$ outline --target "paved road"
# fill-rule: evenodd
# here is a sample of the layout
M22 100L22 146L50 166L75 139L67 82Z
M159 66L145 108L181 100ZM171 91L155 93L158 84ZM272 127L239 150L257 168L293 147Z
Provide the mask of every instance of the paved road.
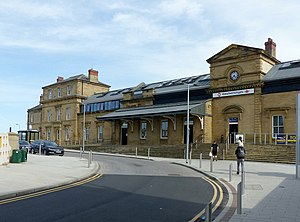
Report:
M100 171L104 174L101 178L80 186L24 200L2 205L0 209L1 221L187 221L191 219L201 211L212 198L214 194L213 186L199 173L195 171L181 166L168 163L125 158L104 156L97 155L93 158L101 163L101 167Z

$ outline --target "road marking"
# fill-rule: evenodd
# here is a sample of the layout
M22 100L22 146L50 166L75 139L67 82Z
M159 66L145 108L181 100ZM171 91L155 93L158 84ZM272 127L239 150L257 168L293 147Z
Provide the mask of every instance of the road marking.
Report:
M213 212L219 207L223 199L223 191L219 184L212 180L211 181L218 187L219 191L219 194L220 196L216 204L214 205Z
M14 197L2 200L0 200L0 205L9 203L17 201L31 198L47 194L63 190L75 187L90 182L99 178L103 175L101 174L95 174L95 175L86 179L76 182L70 184L64 185L57 187L52 188L45 190L40 191L32 193Z
M207 181L207 182L211 184L214 190L214 194L210 202L211 202L213 206L212 213L219 207L223 199L223 191L221 187L214 181L207 177L203 177L203 179ZM205 209L204 209L201 211L188 222L194 222L198 220L205 212ZM216 192L219 190L219 197L217 201L216 203L216 201L218 193ZM218 190L217 189L218 187Z

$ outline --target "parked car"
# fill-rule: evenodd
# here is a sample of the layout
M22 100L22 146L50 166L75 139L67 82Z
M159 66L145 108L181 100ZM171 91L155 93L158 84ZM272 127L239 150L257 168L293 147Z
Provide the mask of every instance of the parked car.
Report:
M31 146L29 142L24 140L19 140L18 144L19 142L19 149L22 150L20 149L24 149L28 152L26 153L30 152L30 150Z
M56 154L62 156L64 155L64 148L61 147L54 142L53 141L43 140L36 140L31 143L31 153L39 153L40 146L41 148L41 153L45 155Z

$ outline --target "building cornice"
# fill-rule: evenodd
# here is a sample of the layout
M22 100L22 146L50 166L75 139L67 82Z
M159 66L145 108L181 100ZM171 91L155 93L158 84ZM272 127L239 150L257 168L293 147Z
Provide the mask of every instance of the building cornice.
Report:
M68 100L73 99L78 99L83 100L81 99L85 99L88 97L81 95L69 95L71 96L66 96L57 98L49 99L41 101L41 104L46 104L59 102Z
M208 93L212 93L221 92L237 90L245 89L250 88L261 88L265 85L264 84L263 82L259 82L257 83L247 84L235 86L229 86L220 88L210 89L207 90Z

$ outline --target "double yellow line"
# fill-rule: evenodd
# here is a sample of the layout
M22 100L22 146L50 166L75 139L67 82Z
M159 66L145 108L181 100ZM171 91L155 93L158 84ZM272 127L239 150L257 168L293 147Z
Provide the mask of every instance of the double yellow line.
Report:
M40 191L32 193L14 197L2 200L0 200L0 205L9 203L17 201L31 198L47 194L63 190L82 185L83 184L90 182L99 178L103 175L101 174L95 174L95 175L83 180L69 184L56 187L45 190Z
M212 212L214 212L220 205L223 199L223 191L219 184L212 180L207 177L203 177L203 179L207 181L207 182L211 184L214 190L214 194L211 200L210 201L214 207L213 206ZM202 211L198 213L195 217L190 220L189 222L194 222L198 220L205 212L205 209L202 210ZM219 197L217 200L218 192L219 190Z

